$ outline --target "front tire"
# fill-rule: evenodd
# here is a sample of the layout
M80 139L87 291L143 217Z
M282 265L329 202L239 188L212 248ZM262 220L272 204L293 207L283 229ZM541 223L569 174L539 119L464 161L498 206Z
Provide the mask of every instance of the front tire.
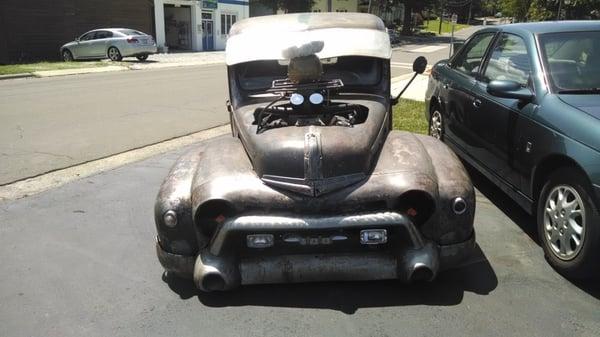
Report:
M438 106L432 106L429 122L429 135L443 142L444 128L444 124L443 116Z
M110 47L107 52L108 56L111 61L120 61L122 60L122 56L119 50L115 47Z
M64 49L62 52L62 58L64 62L70 62L74 60L72 53L67 49Z
M598 269L596 265L600 250L600 216L593 200L589 185L584 175L577 170L569 168L557 170L552 174L544 186L538 199L537 214L538 235L547 260L551 266L564 276L575 279L591 277L598 274Z

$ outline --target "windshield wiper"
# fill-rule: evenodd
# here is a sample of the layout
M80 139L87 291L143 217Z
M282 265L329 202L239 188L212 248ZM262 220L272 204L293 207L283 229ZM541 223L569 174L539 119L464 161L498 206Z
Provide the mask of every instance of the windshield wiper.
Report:
M600 88L584 88L580 89L567 89L559 90L558 93L561 94L593 94L600 93Z

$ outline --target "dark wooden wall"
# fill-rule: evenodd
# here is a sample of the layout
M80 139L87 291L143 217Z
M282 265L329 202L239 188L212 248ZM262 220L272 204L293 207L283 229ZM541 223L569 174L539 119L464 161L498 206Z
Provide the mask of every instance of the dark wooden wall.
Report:
M60 58L59 49L63 44L72 40L88 30L105 27L123 27L136 29L154 35L153 0L32 0L28 1L18 0L0 0L0 63L12 63L42 60L56 60Z

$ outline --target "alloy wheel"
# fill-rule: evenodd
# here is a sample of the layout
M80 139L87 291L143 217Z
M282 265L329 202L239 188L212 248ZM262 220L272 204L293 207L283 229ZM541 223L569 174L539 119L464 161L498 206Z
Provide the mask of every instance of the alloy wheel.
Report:
M118 61L122 58L121 57L120 53L117 48L113 47L111 47L110 49L109 47L108 53L109 59L113 61Z
M62 51L63 61L68 62L73 61L73 58L71 52L67 50Z
M442 138L443 126L442 121L442 117L441 113L437 110L434 110L434 111L431 116L431 118L429 130L429 135L439 140L443 139Z
M580 251L582 247L585 234L585 219L586 213L584 204L582 199L578 192L572 187L568 185L560 185L554 187L547 196L545 203L543 225L544 231L543 235L550 250L557 258L566 261L574 259Z

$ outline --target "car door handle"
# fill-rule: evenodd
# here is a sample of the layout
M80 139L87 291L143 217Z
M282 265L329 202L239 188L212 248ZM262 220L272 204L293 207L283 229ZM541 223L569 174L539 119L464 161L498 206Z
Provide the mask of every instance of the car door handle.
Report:
M481 106L482 102L481 100L477 99L475 99L472 104L474 104L472 105L476 108L479 108Z

